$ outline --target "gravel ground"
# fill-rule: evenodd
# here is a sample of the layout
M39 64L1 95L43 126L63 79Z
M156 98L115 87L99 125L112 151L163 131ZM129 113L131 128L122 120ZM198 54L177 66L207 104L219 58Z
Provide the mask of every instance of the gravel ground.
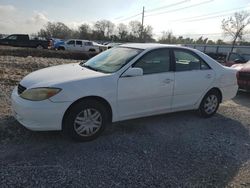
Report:
M250 94L241 92L232 100L222 104L217 114L209 119L202 119L192 111L176 113L121 122L110 125L101 137L91 142L83 143L76 143L66 139L58 132L32 132L24 128L11 117L9 96L12 89L24 75L31 71L48 66L58 64L76 62L68 60L39 58L21 58L6 56L0 56L0 132L0 187L250 187Z

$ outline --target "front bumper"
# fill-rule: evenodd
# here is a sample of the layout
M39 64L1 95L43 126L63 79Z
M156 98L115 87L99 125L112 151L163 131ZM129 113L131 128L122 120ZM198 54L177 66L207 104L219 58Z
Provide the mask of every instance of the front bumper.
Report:
M68 102L58 102L56 103L49 100L39 101L31 101L23 99L18 95L17 90L17 86L13 91L11 96L12 106L13 115L17 120L19 122L25 127L31 130L38 131L39 131L62 130L62 122L63 116L65 112L70 105L72 103Z

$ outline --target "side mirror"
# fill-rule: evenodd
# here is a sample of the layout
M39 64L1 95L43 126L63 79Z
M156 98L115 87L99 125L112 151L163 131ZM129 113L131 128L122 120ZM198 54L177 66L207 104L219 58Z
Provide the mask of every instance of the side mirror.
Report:
M129 68L126 72L123 73L122 77L129 77L142 76L143 74L143 69L142 68L138 68L133 67Z

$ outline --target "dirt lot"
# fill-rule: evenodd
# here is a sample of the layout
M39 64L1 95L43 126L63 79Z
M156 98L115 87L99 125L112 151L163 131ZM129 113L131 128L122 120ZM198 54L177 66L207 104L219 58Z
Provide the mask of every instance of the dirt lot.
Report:
M11 117L10 106L10 95L11 91L24 75L37 69L58 64L76 62L78 61L47 58L27 58L8 56L0 56L0 178L0 187L250 187L250 94L241 92L232 100L222 104L217 114L209 119L202 119L193 112L182 112L122 122L110 125L101 137L94 141L86 143L75 143L66 139L58 132L32 132L24 128Z
M96 55L96 53L94 52L84 52L70 51L64 50L66 51L58 50L41 49L31 48L16 47L4 46L0 45L0 56L8 56L25 57L29 56L38 57L43 57L47 58L48 57L52 58L69 59L80 60L85 59L85 60L90 58Z

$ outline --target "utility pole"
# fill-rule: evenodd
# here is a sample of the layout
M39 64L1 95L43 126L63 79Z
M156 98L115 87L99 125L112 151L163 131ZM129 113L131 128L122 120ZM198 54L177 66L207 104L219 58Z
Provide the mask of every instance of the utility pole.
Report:
M141 39L143 43L144 41L144 33L143 35L144 29L144 16L145 8L143 5L142 18L142 24L141 35Z

